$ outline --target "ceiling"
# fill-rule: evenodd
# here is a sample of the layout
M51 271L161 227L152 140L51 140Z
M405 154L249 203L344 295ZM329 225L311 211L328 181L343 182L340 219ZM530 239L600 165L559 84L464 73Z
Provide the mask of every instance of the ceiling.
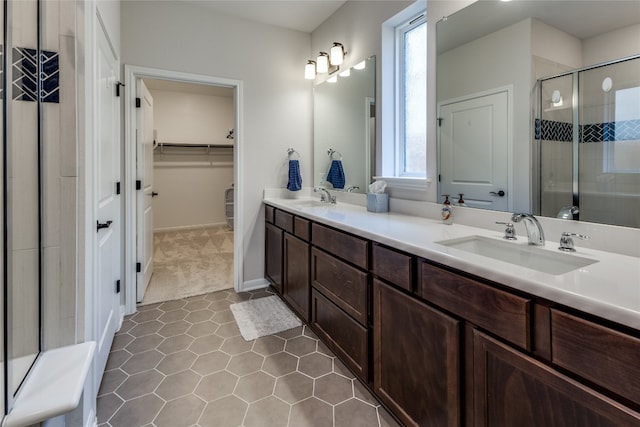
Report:
M346 2L346 0L299 0L295 1L247 0L222 1L212 0L181 0L187 3L217 11L230 15L249 20L308 33L312 32Z

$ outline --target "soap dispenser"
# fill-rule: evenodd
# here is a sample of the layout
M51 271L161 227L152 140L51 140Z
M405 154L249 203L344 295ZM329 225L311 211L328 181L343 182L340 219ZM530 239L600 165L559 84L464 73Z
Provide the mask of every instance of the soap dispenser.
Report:
M449 200L449 195L447 194L443 194L444 198L445 196L445 201L444 201L442 206L441 211L442 222L447 225L451 225L453 222L453 211L452 206Z

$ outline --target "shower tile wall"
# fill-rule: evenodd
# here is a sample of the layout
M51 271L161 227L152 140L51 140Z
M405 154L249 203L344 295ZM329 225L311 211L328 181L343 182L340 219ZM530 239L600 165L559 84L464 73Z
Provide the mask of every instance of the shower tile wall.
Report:
M43 60L47 62L43 67L46 74L43 84L42 122L43 172L43 319L43 350L74 343L76 327L76 225L78 221L76 207L76 194L78 182L77 166L76 115L76 69L75 46L76 2L64 1L42 1L42 28L41 49L46 51Z

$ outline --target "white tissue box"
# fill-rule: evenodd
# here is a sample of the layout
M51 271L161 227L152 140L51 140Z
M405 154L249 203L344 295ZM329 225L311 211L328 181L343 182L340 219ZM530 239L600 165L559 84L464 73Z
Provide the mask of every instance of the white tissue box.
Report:
M367 193L367 211L372 212L389 212L389 195L386 193Z

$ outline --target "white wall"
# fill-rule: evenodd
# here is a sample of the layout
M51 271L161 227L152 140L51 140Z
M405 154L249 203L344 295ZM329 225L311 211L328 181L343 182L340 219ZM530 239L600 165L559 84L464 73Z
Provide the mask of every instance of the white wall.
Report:
M617 59L640 54L640 24L630 26L603 34L583 41L583 49L584 65L587 66L606 62Z
M242 128L237 130L242 136L244 154L239 164L242 183L242 209L244 248L244 282L264 279L264 228L262 194L264 187L285 187L287 180L286 171L283 166L287 147L294 147L304 161L311 162L312 106L311 83L303 78L303 68L310 51L310 34L260 24L214 12L198 5L163 1L126 1L121 4L122 46L122 63L239 80L243 81ZM311 169L302 170L303 184L311 183Z
M204 94L192 93L169 90L149 89L154 101L154 128L157 132L157 142L189 143L204 144L232 144L233 140L226 139L229 130L235 128L234 105L233 97L216 96Z

